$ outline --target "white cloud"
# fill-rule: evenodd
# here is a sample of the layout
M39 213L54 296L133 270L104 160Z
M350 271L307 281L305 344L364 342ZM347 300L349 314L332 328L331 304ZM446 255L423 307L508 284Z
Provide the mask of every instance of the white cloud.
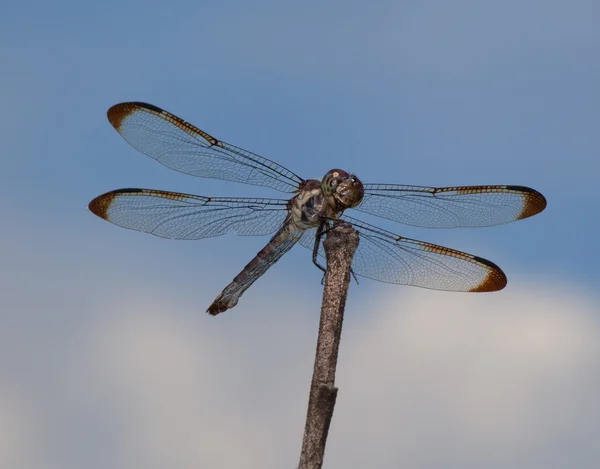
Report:
M58 329L45 337L44 344L30 343L28 350L39 358L25 376L41 378L17 379L8 387L0 380L0 466L26 469L95 467L128 468L293 468L297 465L309 388L318 319L297 307L283 312L276 300L264 310L235 309L215 319L195 312L195 300L162 297L139 291L131 293L129 304L117 293L88 312L88 321L67 336ZM600 419L597 396L600 391L600 306L588 295L552 285L540 285L528 291L515 288L492 295L459 295L402 288L368 289L395 293L367 298L353 290L348 306L336 383L340 390L327 448L326 468L400 467L443 468L591 468L600 455L596 442Z
M600 389L596 376L600 370L600 324L593 314L599 307L565 291L549 293L547 286L531 292L519 291L496 295L449 297L418 292L402 299L397 312L387 306L364 329L353 331L354 344L342 357L339 381L342 391L337 404L347 409L334 424L333 432L341 428L356 439L370 442L362 454L350 454L342 449L349 441L341 442L339 432L335 438L340 450L336 459L341 467L365 467L374 457L382 467L566 467L555 461L569 449L556 444L577 436L583 438L597 426L600 409L592 400ZM589 467L600 454L599 450L591 446L578 455L583 463L576 467Z
M350 301L341 351L337 381L340 391L328 446L326 467L565 467L574 441L584 442L597 426L600 411L594 400L600 388L598 380L600 325L593 313L599 306L565 290L558 292L545 286L532 291L514 291L493 295L452 295L403 289L398 296L381 298L379 311L360 311ZM292 468L297 464L313 356L316 313L311 328L299 312L241 313L231 317L194 317L193 323L171 312L178 308L166 301L141 304L137 300L106 315L104 323L89 329L87 356L82 358L86 371L84 393L111 401L122 452L115 457L125 467ZM600 456L597 447L584 445L577 451L578 468ZM103 449L104 453L118 450L112 446ZM81 367L71 371L81 375Z
M273 445L278 439L282 418L265 413L287 405L284 392L277 396L278 402L264 402L262 394L265 386L268 394L283 370L279 369L273 376L261 368L260 347L256 343L262 340L256 330L248 329L251 338L237 337L235 326L229 332L216 328L219 318L202 317L193 330L181 322L181 318L163 313L173 309L172 305L151 303L142 305L137 302L120 310L133 312L126 317L112 318L102 328L92 332L91 358L95 386L108 387L108 393L123 413L116 417L123 420L124 457L129 461L123 467L231 468L277 467ZM302 429L298 420L298 432Z

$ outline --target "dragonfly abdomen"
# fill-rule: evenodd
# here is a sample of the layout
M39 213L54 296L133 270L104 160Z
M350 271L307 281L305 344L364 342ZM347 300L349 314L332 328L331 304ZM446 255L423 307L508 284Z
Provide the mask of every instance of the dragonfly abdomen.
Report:
M293 224L288 222L284 224L280 230L273 236L269 242L244 268L221 293L210 306L206 311L212 315L216 315L225 311L235 306L238 302L242 294L275 263L296 244L302 235L303 231Z

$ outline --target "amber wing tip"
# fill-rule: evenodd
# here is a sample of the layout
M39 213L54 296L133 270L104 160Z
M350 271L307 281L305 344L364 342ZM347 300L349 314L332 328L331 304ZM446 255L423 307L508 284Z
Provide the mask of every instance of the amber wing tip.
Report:
M161 108L144 102L125 102L114 105L107 110L107 117L109 121L117 131L120 131L123 120L137 110L143 110L150 111L154 113L159 113L164 112Z
M120 130L121 124L126 117L130 114L133 108L130 103L122 103L111 106L107 112L107 117L112 126L117 130Z
M492 292L501 290L507 286L507 278L504 272L494 263L485 259L477 257L476 260L482 264L485 264L489 269L487 276L476 286L468 291L473 292Z
M108 217L108 211L116 194L114 191L99 196L94 199L89 203L88 207L91 212L100 217L106 220Z
M547 201L543 194L531 188L523 186L509 186L510 189L520 191L523 195L524 204L522 210L517 219L522 219L530 217L542 212L547 207Z

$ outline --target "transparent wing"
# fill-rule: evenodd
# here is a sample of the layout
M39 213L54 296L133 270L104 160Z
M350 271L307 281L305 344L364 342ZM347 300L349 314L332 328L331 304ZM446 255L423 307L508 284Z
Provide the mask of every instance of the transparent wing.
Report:
M500 268L486 259L444 247L399 236L392 233L344 215L339 218L352 224L359 234L359 245L353 260L352 269L355 274L383 282L404 285L408 285L438 290L470 292L483 292L496 291L504 288L507 282L506 276ZM316 228L306 231L300 241L301 245L313 251ZM322 243L319 247L319 257L326 259Z
M222 179L237 182L270 187L283 192L294 192L304 180L282 166L265 158L217 139L176 116L155 106L139 102L128 102L115 105L108 110L107 115L110 122L130 145L168 167L177 171L199 177Z
M98 216L112 223L130 229L146 232L160 237L190 240L218 236L230 231L240 235L265 235L274 233L285 221L287 214L286 206L287 200L260 198L214 198L164 191L141 189L121 189L106 193L94 199L89 205L89 209Z
M546 200L542 194L530 188L521 186L472 186L439 188L386 184L364 184L365 194L363 200L356 210L409 225L432 228L479 227L503 224L529 217L541 212L546 206Z

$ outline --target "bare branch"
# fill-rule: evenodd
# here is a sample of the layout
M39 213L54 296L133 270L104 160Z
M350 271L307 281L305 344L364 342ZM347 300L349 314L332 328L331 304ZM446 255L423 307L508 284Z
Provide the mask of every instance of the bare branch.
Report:
M333 413L338 389L334 385L336 367L346 299L350 281L351 263L359 241L358 233L349 224L338 222L333 229L328 232L324 245L327 262L323 299L316 354L304 435L299 465L299 469L320 469L322 466L327 436Z

